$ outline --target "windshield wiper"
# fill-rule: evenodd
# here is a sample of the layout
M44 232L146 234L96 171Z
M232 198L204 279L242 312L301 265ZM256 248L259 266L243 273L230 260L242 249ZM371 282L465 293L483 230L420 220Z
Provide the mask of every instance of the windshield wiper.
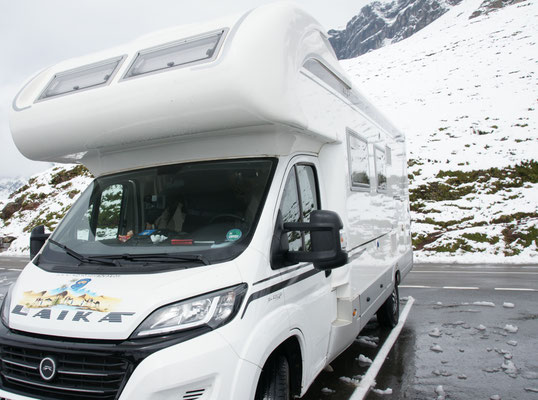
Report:
M82 255L63 244L51 239L48 239L49 242L64 250L67 254L83 263L99 263L104 265L119 266L117 262L101 258Z
M202 263L205 265L211 265L207 258L200 254L180 254L158 253L154 254L124 254L116 256L117 258L130 261L151 262L175 262L180 261L184 262L193 261L197 261Z

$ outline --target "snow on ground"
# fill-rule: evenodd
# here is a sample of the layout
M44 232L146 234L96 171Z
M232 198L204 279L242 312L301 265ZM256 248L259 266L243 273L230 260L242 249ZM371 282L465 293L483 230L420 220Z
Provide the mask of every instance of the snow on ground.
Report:
M342 63L360 88L407 134L414 240L416 248L415 259L419 262L459 262L463 263L504 262L532 263L537 261L538 191L536 157L538 153L538 106L536 97L538 50L538 0L524 1L475 18L468 18L481 6L482 0L466 0L408 39Z

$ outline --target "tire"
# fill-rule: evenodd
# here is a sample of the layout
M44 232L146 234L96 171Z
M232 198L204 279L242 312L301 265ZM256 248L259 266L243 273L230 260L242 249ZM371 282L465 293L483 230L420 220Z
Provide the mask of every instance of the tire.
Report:
M291 400L290 375L290 370L289 363L286 357L282 355L277 355L270 358L262 371L256 392L255 400Z
M399 318L399 294L398 287L397 283L395 283L393 291L387 300L383 304L377 312L377 319L379 324L383 327L390 328L394 328L398 324Z

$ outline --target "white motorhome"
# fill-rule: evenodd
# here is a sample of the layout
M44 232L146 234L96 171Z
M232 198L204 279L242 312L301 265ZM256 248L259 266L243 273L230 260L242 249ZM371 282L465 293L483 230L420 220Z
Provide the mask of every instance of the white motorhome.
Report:
M302 396L322 369L347 348L375 313L382 325L393 326L398 320L398 284L412 267L405 139L356 89L339 64L322 28L312 17L290 5L277 3L259 8L235 18L171 29L141 38L125 46L62 62L39 73L22 88L14 101L10 121L14 141L24 155L35 160L82 163L97 177L82 195L50 237L38 226L31 237L32 259L4 298L0 328L0 397L10 399L231 400L288 399Z

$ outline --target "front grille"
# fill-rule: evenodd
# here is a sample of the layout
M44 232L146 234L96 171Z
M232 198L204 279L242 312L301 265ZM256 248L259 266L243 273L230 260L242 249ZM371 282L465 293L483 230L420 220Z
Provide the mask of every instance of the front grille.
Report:
M4 387L31 396L46 397L64 400L111 400L116 399L129 369L129 362L123 358L91 354L50 351L2 345L0 350L1 372ZM57 372L54 378L49 381L44 380L39 373L39 366L42 360L47 357L55 359Z

